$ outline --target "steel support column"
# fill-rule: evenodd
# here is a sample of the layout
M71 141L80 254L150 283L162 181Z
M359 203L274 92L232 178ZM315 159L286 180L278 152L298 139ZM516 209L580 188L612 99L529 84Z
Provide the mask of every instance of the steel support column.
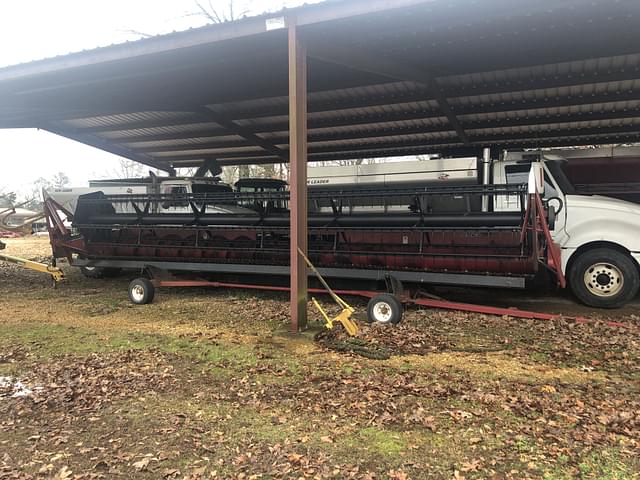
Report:
M298 248L307 255L307 56L306 47L298 32L296 25L293 21L288 27L289 83L289 111L290 203L290 268L291 294L290 298L291 320L291 332L297 332L306 328L307 322L307 290L308 284L306 263L298 252Z

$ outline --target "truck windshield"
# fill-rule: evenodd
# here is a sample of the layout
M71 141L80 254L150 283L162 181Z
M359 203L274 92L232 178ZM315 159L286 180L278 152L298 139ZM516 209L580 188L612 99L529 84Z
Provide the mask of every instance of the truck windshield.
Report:
M523 164L508 165L505 168L507 183L511 185L516 184L527 184L531 167L530 163L525 163ZM544 198L549 198L559 195L555 188L546 171L545 172L544 178L545 184Z
M217 194L232 193L232 188L228 185L222 184L196 183L192 183L192 189L194 194ZM232 197L227 200L220 199L220 197L213 197L217 199L214 204L221 205L227 205L232 206L236 204L235 200Z
M203 184L193 183L192 185L193 193L197 194L218 193L227 193L232 192L231 187L227 185L217 184Z
M564 194L574 194L575 190L565 173L563 168L567 160L546 160L545 165ZM530 163L510 165L505 167L505 171L508 184L527 184L529 175ZM559 193L556 189L547 172L545 170L545 187L544 198L557 197Z
M283 210L287 208L287 204L286 200L277 197L273 199L266 201L263 200L257 201L251 199L242 201L240 202L240 206L247 208L256 208L256 207L269 210ZM265 186L240 186L237 190L241 193L273 193L284 192L285 188L282 186L273 187Z

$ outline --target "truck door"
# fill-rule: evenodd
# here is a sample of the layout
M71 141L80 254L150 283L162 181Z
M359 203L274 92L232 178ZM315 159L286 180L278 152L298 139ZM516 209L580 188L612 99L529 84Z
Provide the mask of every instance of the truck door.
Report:
M528 182L530 167L530 163L520 163L496 162L493 167L497 169L494 173L494 180L496 184L507 184L511 185L522 184L527 184ZM521 211L519 195L499 195L494 200L494 211Z

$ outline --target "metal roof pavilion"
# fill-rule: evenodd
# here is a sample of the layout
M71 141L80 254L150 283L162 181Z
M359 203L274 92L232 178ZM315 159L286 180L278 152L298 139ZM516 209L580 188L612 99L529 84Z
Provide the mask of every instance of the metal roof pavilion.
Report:
M294 23L308 50L308 157L309 161L432 153L466 154L484 147L524 147L612 143L640 141L640 2L633 0L343 0L304 6L289 10L0 69L0 128L38 127L163 170L200 164L214 158L224 165L287 161L289 152L287 25Z
M336 0L256 17L0 69L0 127L38 127L166 171L216 160L222 165L290 162L290 249L291 331L306 327L307 269L301 253L307 254L307 161L433 153L467 154L485 147L529 147L628 142L640 140L640 1L631 0Z

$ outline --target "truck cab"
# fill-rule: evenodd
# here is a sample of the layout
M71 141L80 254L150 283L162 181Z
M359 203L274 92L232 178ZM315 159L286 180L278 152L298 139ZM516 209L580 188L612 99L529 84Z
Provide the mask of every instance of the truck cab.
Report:
M288 183L280 179L264 178L241 178L235 184L235 190L239 193L248 195L240 197L239 206L250 209L262 214L277 213L284 213L288 212L288 202L281 194L287 192ZM257 198L254 194L258 194Z
M554 240L561 248L562 269L574 294L585 304L596 307L617 308L634 298L640 286L640 227L640 205L604 196L577 194L564 171L567 161L550 153L506 152L501 159L493 162L492 182L498 184L517 184L526 182L532 162L537 161L542 164L544 171L544 188L543 197L555 213L555 221L551 232ZM495 211L511 211L520 209L519 197L503 197L496 200Z
M213 195L223 193L232 193L232 188L228 184L220 182L214 178L210 179L204 178L174 178L160 182L159 193L167 198L160 205L161 211L165 213L191 213L191 207L186 197L189 195ZM222 213L235 213L235 205L231 202L221 202L211 206L207 209L211 212Z

